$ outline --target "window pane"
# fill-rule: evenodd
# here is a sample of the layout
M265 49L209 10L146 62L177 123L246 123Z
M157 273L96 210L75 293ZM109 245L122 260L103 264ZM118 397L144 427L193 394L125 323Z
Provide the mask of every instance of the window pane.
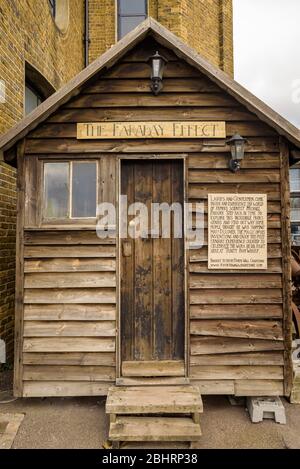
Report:
M299 191L300 191L300 169L291 169L290 172L290 189L292 192Z
M39 95L31 88L27 86L25 86L25 115L29 114L31 112L41 103L41 99Z
M144 20L144 17L120 17L119 22L119 38L121 38L136 27L137 26Z
M146 1L144 0L119 0L119 14L122 15L142 15L146 16L147 12L146 11Z
M67 218L69 214L69 163L65 162L61 163L44 163L44 211L45 209L44 218Z
M300 198L291 198L291 221L300 221Z
M72 172L72 217L76 218L81 217L96 217L96 192L97 186L96 181L97 177L96 164L95 162L90 163L74 162Z

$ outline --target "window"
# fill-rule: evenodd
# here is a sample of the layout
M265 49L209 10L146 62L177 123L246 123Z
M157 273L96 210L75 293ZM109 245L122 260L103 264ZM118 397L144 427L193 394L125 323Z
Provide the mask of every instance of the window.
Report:
M290 170L290 191L293 192L299 192L300 194L300 169L295 168Z
M39 71L26 61L25 64L25 86L24 109L24 114L27 115L32 111L46 99L50 96L55 92L55 88L51 84Z
M120 39L133 29L144 20L147 16L147 0L118 0L118 39Z
M56 0L49 0L49 3L52 16L55 18L56 14Z
M291 197L291 221L295 223L296 221L300 226L300 198Z
M64 34L65 34L68 28L69 24L69 0L48 0L49 2L50 10L53 18L57 27L63 35Z
M291 226L292 240L292 244L296 245L300 245L300 169L296 168L290 169L290 180L291 202Z
M34 67L26 61L25 64L25 88L24 111L25 115L26 115L35 109L42 102L54 93L55 89L49 81Z
M43 100L41 96L36 89L28 83L25 83L25 115L26 115L33 111L42 101Z
M44 192L43 215L43 219L62 219L85 218L96 218L97 192L97 162L91 162L82 161L74 162L68 162L44 162Z

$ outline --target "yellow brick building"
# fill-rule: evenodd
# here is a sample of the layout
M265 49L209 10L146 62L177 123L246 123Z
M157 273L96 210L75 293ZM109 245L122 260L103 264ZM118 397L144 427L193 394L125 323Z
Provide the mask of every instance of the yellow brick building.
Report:
M67 82L81 70L113 45L127 31L143 20L147 16L151 16L173 32L213 63L229 74L233 75L232 0L1 0L0 9L0 135L22 119L26 110L30 110ZM8 359L12 359L13 347L14 285L15 241L15 202L16 196L15 171L0 161L0 337L6 341Z
M137 0L141 4L145 3L146 13L151 16L178 36L188 44L194 48L206 58L229 74L233 76L233 65L232 0L144 0ZM120 35L118 28L118 0L89 0L89 62L93 61L106 50L114 44Z
M1 82L0 95L0 134L5 132L24 117L25 103L25 83L29 82L43 99L67 82L84 67L84 50L83 45L84 23L84 0L62 0L56 2L56 15L52 14L50 0L1 0L0 5L0 78ZM14 287L15 241L15 213L16 191L15 172L11 166L0 163L0 338L5 339L7 350L7 358L11 361L13 350Z

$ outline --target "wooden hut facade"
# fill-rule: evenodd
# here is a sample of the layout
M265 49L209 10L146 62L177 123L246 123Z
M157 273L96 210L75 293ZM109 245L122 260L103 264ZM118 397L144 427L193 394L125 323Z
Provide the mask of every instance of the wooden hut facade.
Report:
M202 394L229 394L239 396L272 395L289 395L292 375L291 360L291 318L289 212L289 158L292 150L300 147L299 131L226 75L203 59L175 36L150 18L125 37L1 138L0 145L5 161L18 167L18 204L14 387L16 397L106 395L111 386L187 385L194 384ZM86 209L76 205L76 197L70 188L75 183L80 184L82 173L89 175L89 197L95 187L96 202L110 202L118 207L120 194L126 194L129 201L204 202L205 245L198 249L188 250L184 239L124 240L119 237L120 221L110 228L115 234L114 238L100 239L95 232L96 217ZM212 270L208 268L207 205L208 194L267 194L267 270ZM104 122L224 122L226 138L108 138L78 139L77 124ZM46 172L51 170L51 163L59 179L66 171L69 176L66 192L71 191L74 196L63 194L61 208L47 206ZM147 61L158 50L168 61L164 70L162 92L154 97L149 87L150 70ZM233 173L228 168L230 149L226 141L237 132L248 140L240 171ZM50 210L61 211L66 215L54 219Z

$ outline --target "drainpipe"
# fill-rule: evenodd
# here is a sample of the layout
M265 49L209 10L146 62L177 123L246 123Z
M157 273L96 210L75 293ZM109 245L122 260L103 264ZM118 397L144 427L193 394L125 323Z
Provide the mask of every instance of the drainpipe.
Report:
M90 41L89 36L89 0L85 0L84 5L84 19L85 23L84 30L84 59L85 67L87 67L89 63L89 45Z

